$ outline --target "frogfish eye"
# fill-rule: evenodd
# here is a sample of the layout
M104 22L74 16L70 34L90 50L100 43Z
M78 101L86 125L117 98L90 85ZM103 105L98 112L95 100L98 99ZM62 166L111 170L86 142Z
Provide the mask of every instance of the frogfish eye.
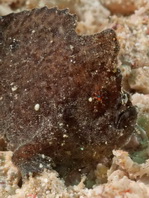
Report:
M121 112L116 116L115 121L115 127L118 129L122 129L126 128L135 124L135 121L137 117L137 112L136 107L132 106L133 107L129 107L125 110Z

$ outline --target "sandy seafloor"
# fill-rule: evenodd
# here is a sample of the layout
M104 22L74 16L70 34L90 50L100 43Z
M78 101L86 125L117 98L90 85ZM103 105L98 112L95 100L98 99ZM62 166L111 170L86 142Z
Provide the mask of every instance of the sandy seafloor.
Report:
M46 5L50 7L56 6L60 8L64 8L68 7L72 13L77 13L79 21L76 30L80 34L91 34L102 31L104 29L111 27L115 29L121 47L118 59L118 67L121 69L123 77L123 89L130 93L132 102L138 109L138 123L140 136L143 137L144 145L140 151L134 154L133 158L135 162L132 160L127 152L121 150L113 151L114 156L112 165L110 169L107 173L107 182L102 184L98 183L101 176L101 169L104 173L104 168L99 164L96 171L97 179L97 184L91 189L87 189L83 183L85 179L84 177L77 186L66 187L63 181L58 177L58 173L53 170L51 171L45 170L42 174L33 177L31 175L29 179L24 179L21 187L17 186L20 179L20 174L16 167L15 168L11 162L12 151L4 151L0 152L0 198L149 198L149 149L148 145L149 129L149 0L38 0L0 0L0 15L5 15L12 12L16 12L37 7L42 7Z

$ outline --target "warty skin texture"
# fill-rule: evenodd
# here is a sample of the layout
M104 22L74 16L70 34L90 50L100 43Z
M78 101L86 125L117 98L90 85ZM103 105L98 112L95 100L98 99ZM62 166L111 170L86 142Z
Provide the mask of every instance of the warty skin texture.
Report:
M58 10L55 8L49 9L45 7L41 9L36 9L6 16L0 18L0 81L1 85L0 90L0 132L2 137L6 140L8 149L14 151L12 159L13 163L20 168L22 174L28 174L28 172L38 172L46 168L51 164L60 174L64 179L76 172L88 174L93 170L99 162L111 162L112 149L121 148L127 141L133 132L136 119L136 111L129 100L123 98L126 94L122 93L121 88L121 75L119 71L116 67L116 59L119 49L119 45L115 33L111 28L95 35L83 36L79 35L75 32L76 22L76 16L69 14L67 10Z

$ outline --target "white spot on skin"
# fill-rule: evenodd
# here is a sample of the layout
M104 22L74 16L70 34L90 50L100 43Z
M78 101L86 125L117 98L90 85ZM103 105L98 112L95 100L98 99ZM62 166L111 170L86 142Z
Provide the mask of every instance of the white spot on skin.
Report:
M61 142L61 146L64 146L65 145L64 141L62 144Z
M87 100L90 102L94 101L93 100L93 98L91 97Z
M32 34L36 33L35 32L35 30L32 30Z
M64 134L63 137L64 138L68 138L68 135Z
M13 92L17 90L18 87L16 86L14 86L11 88Z
M74 47L71 45L70 44L70 48L72 51Z
M34 107L34 110L37 111L40 109L40 105L38 104L37 103Z
M18 95L16 94L15 93L14 97L17 101L18 98Z

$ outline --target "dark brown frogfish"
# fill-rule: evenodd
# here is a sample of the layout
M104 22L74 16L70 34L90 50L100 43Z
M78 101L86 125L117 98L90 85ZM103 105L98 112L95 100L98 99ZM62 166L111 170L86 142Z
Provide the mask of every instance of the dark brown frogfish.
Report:
M35 9L5 16L0 17L0 136L7 142L7 149L14 151L12 159L13 163L21 170L22 174L27 174L31 172L37 173L50 165L54 167L64 179L68 176L76 172L83 174L89 175L91 170L94 170L97 164L111 159L112 149L121 148L127 141L133 132L137 114L126 93L122 92L121 87L121 75L116 66L116 60L119 49L119 45L115 33L112 29L108 29L93 35L79 35L75 32L76 22L76 16L69 14L68 10L59 10L56 8L49 9L45 7L40 9Z

